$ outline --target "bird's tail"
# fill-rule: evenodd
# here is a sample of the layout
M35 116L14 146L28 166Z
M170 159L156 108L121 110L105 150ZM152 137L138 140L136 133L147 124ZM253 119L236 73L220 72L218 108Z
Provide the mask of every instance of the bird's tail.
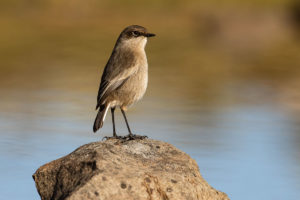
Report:
M97 115L94 122L93 131L95 132L102 127L106 116L108 110L110 106L108 105L101 105L100 107Z

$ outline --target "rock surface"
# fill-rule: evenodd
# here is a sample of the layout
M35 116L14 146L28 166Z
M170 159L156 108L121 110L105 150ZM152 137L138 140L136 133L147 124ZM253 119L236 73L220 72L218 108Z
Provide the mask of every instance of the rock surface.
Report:
M111 139L103 142L96 142L87 144L80 147L70 154L57 160L44 165L37 170L33 176L38 191L42 200L60 200L64 199L73 200L122 200L174 200L225 200L229 199L226 194L218 191L211 187L201 176L196 162L187 155L170 144L159 141L149 139L139 140L132 140L124 142L115 139Z

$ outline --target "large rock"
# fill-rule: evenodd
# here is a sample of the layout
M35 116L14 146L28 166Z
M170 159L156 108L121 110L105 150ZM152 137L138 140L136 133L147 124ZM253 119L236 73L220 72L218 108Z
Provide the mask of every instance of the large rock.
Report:
M165 200L201 200L225 200L229 199L226 194L218 191L211 187L201 176L196 162L187 155L170 144L159 141L147 139L143 140L133 140L122 142L116 139L111 139L103 142L96 142L84 145L80 147L70 154L57 160L51 162L40 167L33 176L38 191L42 200L59 200L63 199L74 200L82 199L87 200L158 200L160 199Z

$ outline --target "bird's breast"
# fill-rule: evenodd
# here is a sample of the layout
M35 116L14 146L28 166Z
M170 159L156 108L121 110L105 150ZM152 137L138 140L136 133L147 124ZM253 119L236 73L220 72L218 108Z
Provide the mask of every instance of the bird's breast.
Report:
M135 63L136 64L138 69L123 85L119 88L117 93L119 94L120 105L127 106L132 104L141 99L144 95L146 91L148 82L148 65L147 60L145 55L143 58L139 58Z
M138 65L138 69L136 73L132 75L128 81L128 84L130 89L135 96L134 99L140 99L144 94L146 90L148 82L148 65L146 56L143 56L145 57L140 59L135 63Z

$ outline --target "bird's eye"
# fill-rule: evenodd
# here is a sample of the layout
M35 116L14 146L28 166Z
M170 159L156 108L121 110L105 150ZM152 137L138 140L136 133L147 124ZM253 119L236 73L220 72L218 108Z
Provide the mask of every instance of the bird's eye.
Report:
M137 37L141 34L137 31L133 31L132 34L133 36Z

